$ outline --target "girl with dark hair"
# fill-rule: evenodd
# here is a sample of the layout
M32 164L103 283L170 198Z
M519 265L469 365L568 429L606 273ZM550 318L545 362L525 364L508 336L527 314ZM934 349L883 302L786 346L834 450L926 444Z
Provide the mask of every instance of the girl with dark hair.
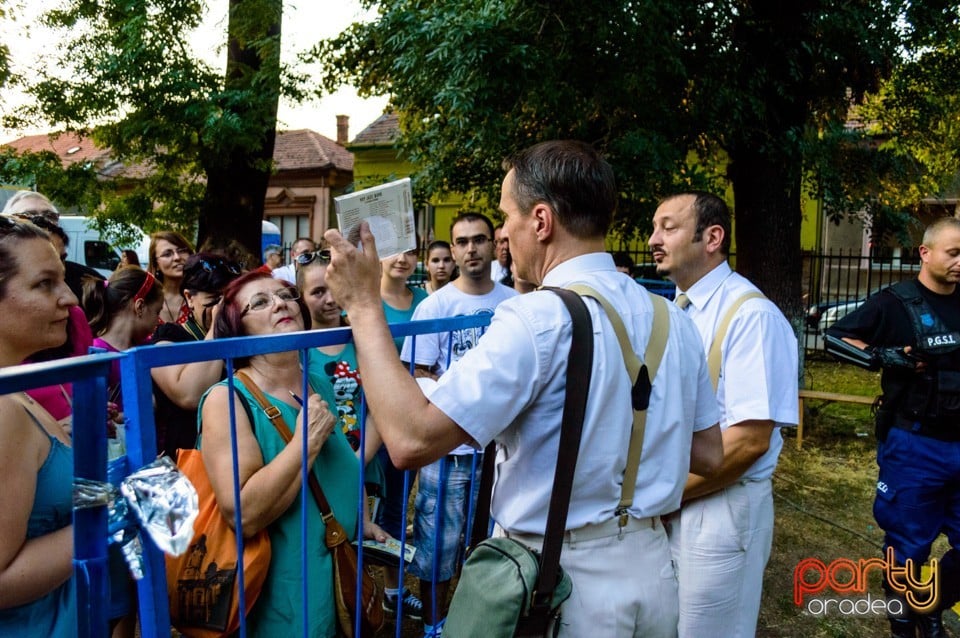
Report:
M303 392L303 376L297 351L259 355L235 363L255 383L293 431L290 443L285 443L244 382L236 378L233 401L244 536L250 536L265 528L270 535L272 556L268 578L246 621L249 637L285 635L293 627L303 627L302 574L301 557L304 543L308 543L307 566L311 597L306 602L310 624L305 633L314 636L336 636L337 618L333 595L332 559L324 542L324 524L315 503L306 503L307 524L311 532L310 540L303 538L301 527L301 480L302 450L306 444L307 462L319 482L335 516L352 539L355 535L359 470L358 461L325 401L318 392L320 380L310 376L308 396L301 402L298 395ZM224 290L222 307L215 320L216 338L289 333L310 328L310 315L296 288L263 272L251 271L232 281ZM230 395L225 381L212 387L200 401L201 431L200 449L221 512L232 525L235 510L230 415ZM365 536L384 541L388 537L369 521L363 525Z
M72 487L73 461L70 438L59 422L24 392L0 396L0 502L0 612L0 635L68 637L76 634L76 611L72 577L73 569ZM0 367L16 366L36 352L59 346L66 340L69 311L78 301L64 282L64 268L46 233L31 224L0 216Z
M152 274L137 267L131 266L114 272L108 280L88 278L84 280L82 305L94 335L93 346L109 351L118 352L145 343L155 329L160 308L163 302L163 293L159 283ZM108 379L109 402L114 403L119 414L112 420L122 424L122 398L120 392L120 378L119 361L113 361Z
M191 244L179 233L172 231L162 231L151 234L148 270L162 283L163 297L163 304L160 314L160 320L165 323L185 323L191 312L180 293L180 286L183 276L183 269L187 259L195 252Z
M360 426L361 378L358 368L355 344L351 342L319 347L309 352L308 371L328 384L332 391L339 429L346 435L351 446L359 455L360 439ZM329 250L298 255L297 283L303 299L309 309L314 329L330 329L344 326L341 310L326 285L326 271L330 261ZM393 513L402 510L403 486L402 472L398 481L395 475L389 484L383 468L389 462L384 451L383 458L377 458L382 442L368 415L364 453L366 489L369 495L378 497L383 504L377 520L389 534L399 536L399 514ZM398 596L403 598L404 617L419 619L423 604L411 591L399 587L399 576L397 567L385 567L384 580L386 599L387 611L395 614ZM383 516L388 508L391 514Z
M140 267L141 265L136 251L129 249L123 249L120 254L120 262L118 266L118 269L125 266L135 266Z
M197 435L197 408L201 397L208 388L223 378L223 360L209 360L152 369L154 389L158 449L176 460L176 450L195 448ZM191 314L184 323L162 323L156 329L153 342L157 345L213 339L213 326L224 287L242 273L239 265L218 255L210 253L198 253L188 258L184 267L180 288Z
M431 294L456 277L456 268L449 243L442 240L434 240L427 246L427 280L425 287L426 293Z
M92 342L92 337L87 319L80 307L76 305L71 307L67 327L67 339L62 345L33 354L25 363L48 361L74 356L86 354ZM68 382L27 390L28 395L45 408L53 417L59 421L69 435L72 430L72 384ZM48 233L50 241L60 257L61 263L65 262L69 237L49 216L39 213L27 213L23 212L11 215L20 220L27 221Z
M323 379L329 387L334 399L333 407L338 417L338 425L347 437L354 451L359 447L359 412L361 391L354 344L349 343L318 347L310 352L308 367L309 373ZM329 329L345 326L341 310L327 288L325 282L325 273L331 257L328 250L299 254L296 278L301 297L309 311L313 329Z

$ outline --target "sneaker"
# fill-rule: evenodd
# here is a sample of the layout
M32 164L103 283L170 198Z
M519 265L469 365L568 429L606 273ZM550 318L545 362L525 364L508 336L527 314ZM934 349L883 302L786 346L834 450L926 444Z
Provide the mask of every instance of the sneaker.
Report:
M421 620L423 605L420 599L416 596L408 589L404 589L402 595L402 612L404 618L414 620ZM396 596L384 595L382 607L391 619L396 618L397 613L398 601Z
M424 638L442 638L443 629L445 622L445 617L433 627L429 630L425 629Z

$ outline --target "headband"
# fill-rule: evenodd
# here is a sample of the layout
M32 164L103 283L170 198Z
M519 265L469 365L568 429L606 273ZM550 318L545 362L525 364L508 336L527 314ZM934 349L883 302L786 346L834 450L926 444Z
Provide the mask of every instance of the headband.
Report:
M150 291L156 281L154 275L147 271L144 271L146 276L143 283L133 298L134 303L138 300L144 300L146 296Z

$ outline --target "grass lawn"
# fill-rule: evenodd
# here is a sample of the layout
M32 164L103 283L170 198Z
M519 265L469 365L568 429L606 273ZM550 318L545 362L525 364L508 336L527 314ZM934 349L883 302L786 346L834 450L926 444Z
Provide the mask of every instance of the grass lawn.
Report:
M757 636L766 637L802 638L825 637L867 638L889 635L884 614L861 616L843 613L834 607L824 615L818 602L808 607L810 595L799 608L794 601L794 571L799 561L806 558L818 558L828 565L835 559L844 558L855 561L881 556L883 533L875 524L872 512L877 473L872 419L869 406L806 400L804 447L798 451L793 431L788 433L773 482L776 522L773 550L765 573L763 598ZM879 374L823 359L808 359L806 380L808 389L851 394L874 395L879 394ZM853 599L884 599L878 573L872 573L866 593L835 594L828 589L815 598ZM955 614L948 613L946 620L954 635L960 635L960 624ZM933 556L938 557L948 548L942 536L934 548Z

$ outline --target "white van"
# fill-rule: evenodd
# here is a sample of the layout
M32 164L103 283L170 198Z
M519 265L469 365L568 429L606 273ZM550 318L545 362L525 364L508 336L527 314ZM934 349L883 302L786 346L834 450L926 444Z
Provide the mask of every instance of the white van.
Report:
M115 270L120 261L119 249L132 248L137 254L142 266L146 267L147 263L150 239L143 231L138 229L141 239L138 245L113 247L108 241L104 240L86 216L65 216L61 215L59 224L69 238L69 244L67 248L67 260L91 267L107 277Z

